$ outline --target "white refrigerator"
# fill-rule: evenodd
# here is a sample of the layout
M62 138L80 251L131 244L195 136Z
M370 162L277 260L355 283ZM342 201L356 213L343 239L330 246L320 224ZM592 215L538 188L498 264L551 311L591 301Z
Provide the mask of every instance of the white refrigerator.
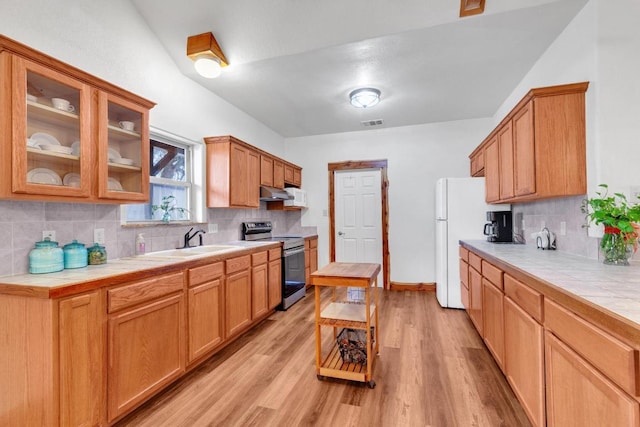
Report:
M436 246L435 250L436 258L436 293L438 302L442 307L457 308L464 308L461 299L459 265L459 240L469 239L482 240L486 239L483 232L487 211L497 211L510 210L510 204L489 205L485 201L485 178L439 178L436 184Z

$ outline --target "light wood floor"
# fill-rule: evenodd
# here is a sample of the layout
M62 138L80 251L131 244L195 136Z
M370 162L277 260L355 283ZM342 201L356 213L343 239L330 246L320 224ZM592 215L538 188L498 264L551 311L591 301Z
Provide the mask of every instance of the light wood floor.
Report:
M464 310L441 309L433 292L398 292L386 291L382 293L380 312L380 350L373 377L377 384L373 390L357 383L335 380L319 381L315 376L314 295L309 295L286 312L277 312L187 376L173 385L120 422L119 426L429 426L530 426L527 418L502 374L476 332Z

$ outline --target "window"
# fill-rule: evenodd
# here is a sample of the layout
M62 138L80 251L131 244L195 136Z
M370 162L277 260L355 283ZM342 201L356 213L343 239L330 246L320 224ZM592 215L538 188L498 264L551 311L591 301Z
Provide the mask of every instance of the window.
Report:
M203 157L203 145L157 129L152 128L150 132L150 202L145 204L136 204L123 206L122 211L123 223L151 223L162 222L163 213L160 209L153 212L152 205L162 205L164 197L173 196L171 204L177 208L184 208L184 213L177 209L168 213L170 221L201 222L204 216L202 198L203 169L201 165Z

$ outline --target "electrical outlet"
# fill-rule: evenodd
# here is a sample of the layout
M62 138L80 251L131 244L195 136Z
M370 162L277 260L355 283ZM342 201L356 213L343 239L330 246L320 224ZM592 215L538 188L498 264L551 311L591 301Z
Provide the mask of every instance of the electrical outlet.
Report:
M566 234L566 223L565 221L561 221L560 224L560 234L561 236L565 236Z
M208 232L211 233L217 233L218 231L218 224L209 224L208 227Z
M52 241L56 241L56 232L53 230L46 230L42 232L42 240L44 240L47 238L48 238Z
M102 245L105 244L105 232L103 228L98 228L100 229L94 229L94 243L97 243Z

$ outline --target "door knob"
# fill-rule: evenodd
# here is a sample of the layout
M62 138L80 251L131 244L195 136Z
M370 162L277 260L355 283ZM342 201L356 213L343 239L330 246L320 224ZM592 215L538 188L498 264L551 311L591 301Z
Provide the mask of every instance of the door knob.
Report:
M339 231L338 234L340 236L344 236L342 235L346 234L341 231Z

